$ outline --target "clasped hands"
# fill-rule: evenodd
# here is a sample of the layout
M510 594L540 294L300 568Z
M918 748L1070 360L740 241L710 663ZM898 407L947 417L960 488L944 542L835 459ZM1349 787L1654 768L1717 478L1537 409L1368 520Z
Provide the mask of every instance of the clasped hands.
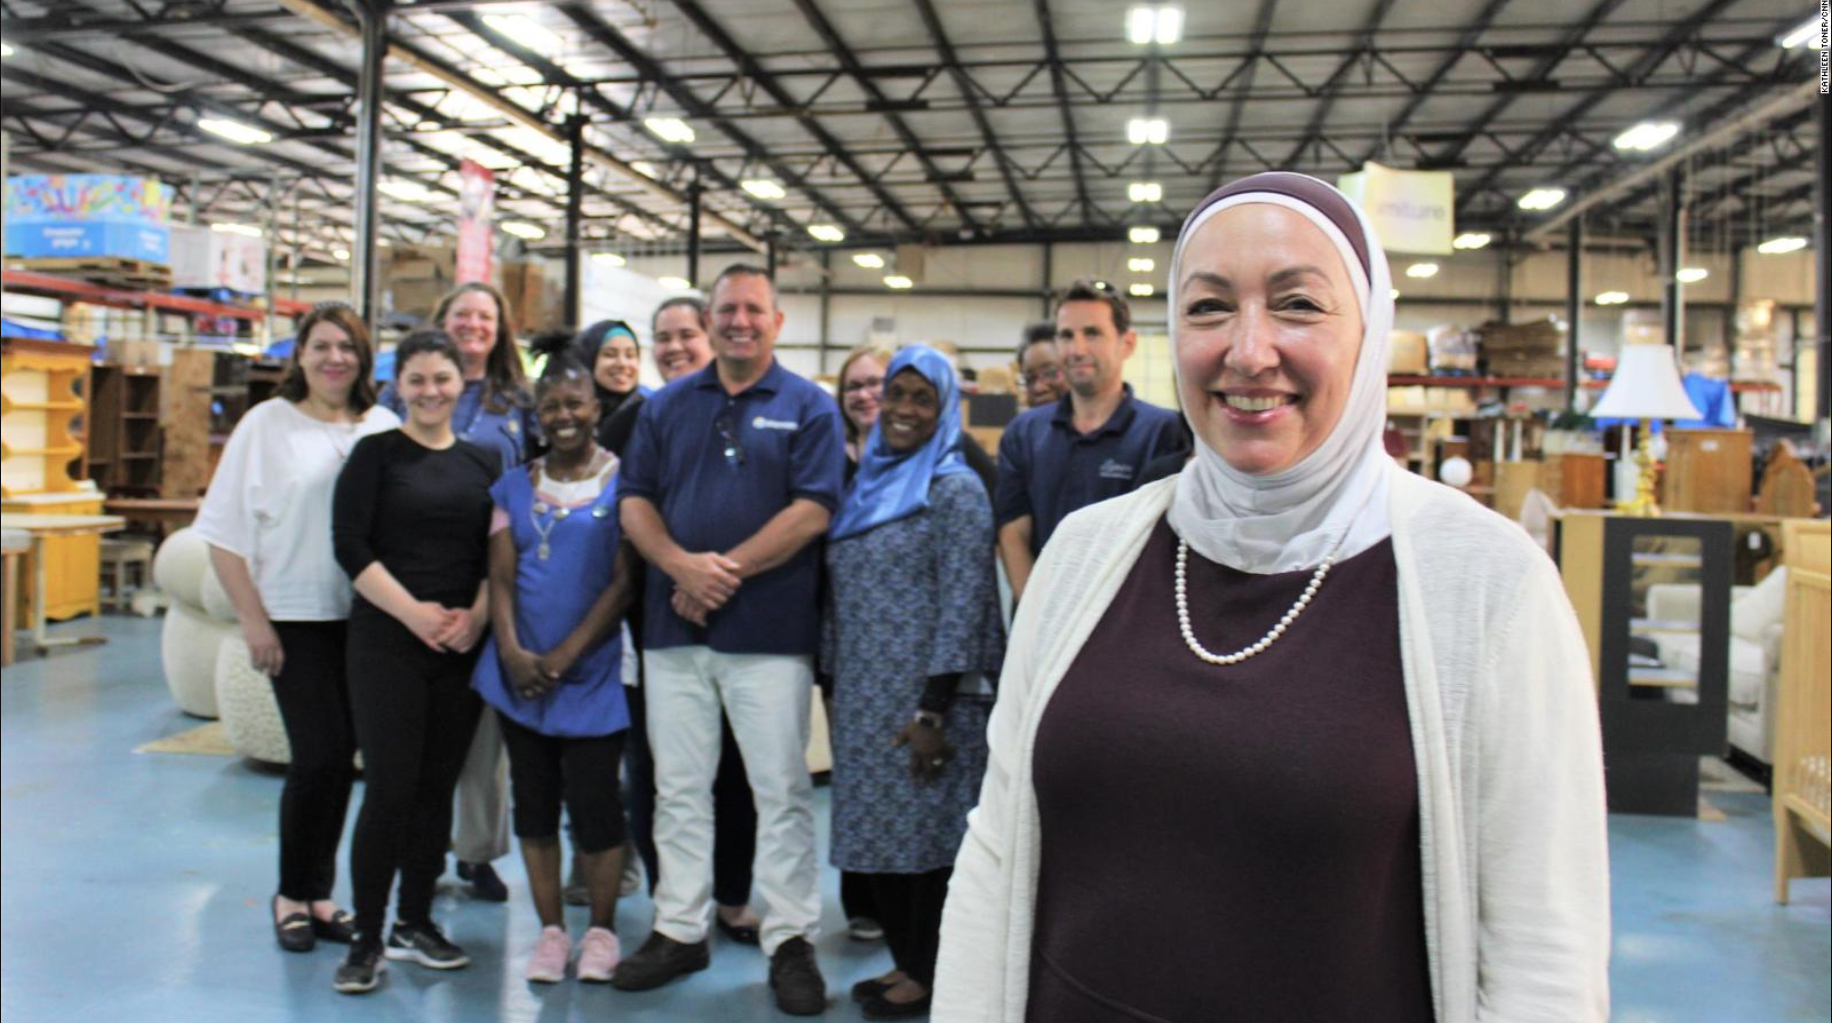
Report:
M677 615L696 625L704 627L710 614L720 608L735 594L742 583L739 563L716 551L682 555L668 571L676 586L671 601L671 607Z
M465 653L474 647L481 638L487 624L485 616L468 608L451 608L429 601L417 601L404 624L432 650L440 652Z
M537 654L516 645L502 644L499 648L502 662L509 675L509 681L515 692L524 699L533 700L543 697L559 686L562 678L576 660L576 656L565 643L545 653Z

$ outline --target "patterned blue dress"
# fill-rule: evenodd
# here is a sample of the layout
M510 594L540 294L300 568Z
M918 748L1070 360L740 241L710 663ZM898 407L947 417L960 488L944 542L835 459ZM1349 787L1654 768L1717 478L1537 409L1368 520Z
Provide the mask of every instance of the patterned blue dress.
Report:
M960 672L996 681L1005 640L998 602L991 503L977 475L957 474L937 477L929 489L929 509L826 545L829 593L822 664L834 679L832 741L834 757L832 863L843 870L865 873L923 873L952 866L965 830L967 812L975 805L987 760L986 731L991 695L958 695L946 716L945 735L955 754L938 778L920 782L910 774L908 747L893 747L892 740L911 720L929 676Z

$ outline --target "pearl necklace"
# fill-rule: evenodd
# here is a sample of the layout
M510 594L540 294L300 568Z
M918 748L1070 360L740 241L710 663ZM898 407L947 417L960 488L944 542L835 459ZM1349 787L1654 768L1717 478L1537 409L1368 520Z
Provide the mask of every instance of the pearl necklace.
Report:
M1191 651L1200 659L1208 663L1221 666L1237 664L1260 654L1281 637L1312 600L1333 565L1335 556L1334 551L1325 557L1313 574L1307 586L1292 606L1270 630L1255 643L1232 654L1219 655L1208 650L1196 639L1191 625L1186 592L1186 570L1189 546L1187 541L1179 539L1175 583L1176 607L1182 636Z

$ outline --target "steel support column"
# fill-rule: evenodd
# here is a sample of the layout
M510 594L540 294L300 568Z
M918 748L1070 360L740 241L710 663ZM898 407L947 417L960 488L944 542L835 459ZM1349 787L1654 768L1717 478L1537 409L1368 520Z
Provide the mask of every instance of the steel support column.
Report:
M1742 273L1743 246L1732 246L1730 250L1728 289L1728 308L1723 312L1722 329L1722 339L1725 348L1730 380L1735 380L1737 367L1736 356L1737 316L1742 297L1743 286Z
M775 278L778 261L778 234L772 233L765 237L766 245L766 268L772 280Z
M832 284L831 250L824 247L820 250L821 268L821 276L819 294L819 314L818 371L823 374L827 372L827 356L830 340Z
M566 322L570 324L582 324L582 277L581 224L583 213L584 185L584 136L585 116L575 112L567 122L570 157L567 180L565 275L564 305Z
M1817 98L1815 113L1818 143L1813 234L1816 269L1814 304L1817 383L1814 419L1822 422L1832 415L1832 295L1828 293L1832 286L1832 185L1827 181L1832 172L1832 159L1828 158L1827 140L1832 129L1832 95L1822 92Z
M700 287L699 270L702 237L701 232L702 192L696 171L695 178L688 191L689 207L689 225L687 259L687 278L691 287Z
M1657 227L1657 265L1662 285L1663 337L1668 344L1673 346L1675 358L1683 354L1683 340L1679 335L1681 324L1680 302L1681 294L1677 279L1680 226L1680 196L1681 184L1679 172L1676 168L1663 175L1660 199L1661 211Z
M1567 234L1567 285L1566 308L1567 328L1564 383L1564 407L1568 410L1575 409L1579 381L1580 353L1580 320L1582 308L1581 279L1583 238L1582 218L1574 218L1569 222ZM1507 259L1504 253L1504 268Z
M357 92L359 106L354 193L354 233L351 263L352 297L358 311L373 333L381 316L378 246L377 241L379 185L382 150L383 63L387 48L386 25L391 0L363 0L357 5L361 35L361 61Z

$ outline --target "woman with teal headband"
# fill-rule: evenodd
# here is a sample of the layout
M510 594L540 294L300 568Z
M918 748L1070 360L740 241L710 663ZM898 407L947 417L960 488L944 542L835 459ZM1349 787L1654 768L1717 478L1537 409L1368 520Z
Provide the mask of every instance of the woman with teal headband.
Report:
M1004 645L993 557L993 526L989 496L961 453L960 394L950 362L934 349L914 345L899 352L886 369L882 410L866 441L858 473L833 520L826 553L830 591L822 662L833 676L833 864L869 877L896 969L852 988L868 1019L914 1019L927 1013L947 883L986 762L985 728Z

